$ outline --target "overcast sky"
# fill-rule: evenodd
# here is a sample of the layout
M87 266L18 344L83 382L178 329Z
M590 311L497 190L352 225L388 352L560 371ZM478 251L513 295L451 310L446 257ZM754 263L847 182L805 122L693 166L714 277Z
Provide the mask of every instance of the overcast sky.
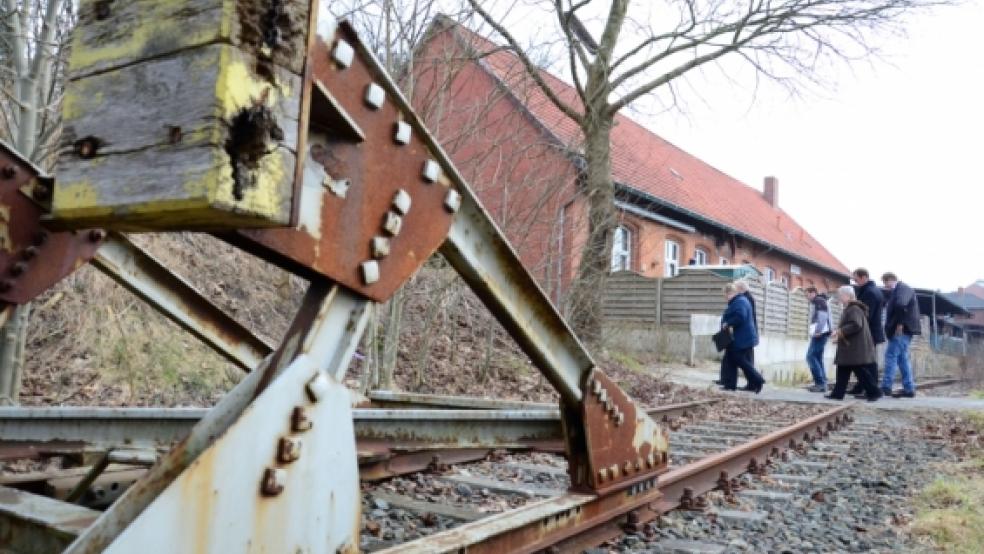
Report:
M908 38L888 39L883 45L888 61L857 65L834 75L835 88L793 100L775 90L758 91L758 100L750 102L751 88L737 95L734 86L719 81L700 88L702 101L689 101L686 114L667 113L651 116L637 114L653 131L721 170L759 189L765 174L779 177L779 204L849 267L864 266L877 275L889 269L914 286L950 291L984 277L984 181L981 170L984 163L984 65L976 39L984 23L984 2L975 1L916 18L908 27Z

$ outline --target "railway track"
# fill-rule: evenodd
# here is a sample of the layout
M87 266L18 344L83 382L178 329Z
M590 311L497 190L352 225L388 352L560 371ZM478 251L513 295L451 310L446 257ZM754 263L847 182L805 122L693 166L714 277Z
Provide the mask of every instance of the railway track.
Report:
M788 406L789 417L736 416L734 410L713 418L707 415L717 401L688 402L649 409L650 417L666 422L670 430L669 469L654 482L644 482L624 492L632 509L612 508L610 498L571 490L561 437L560 414L549 405L468 400L451 397L376 393L373 407L354 410L362 487L363 524L360 538L363 551L406 552L469 551L577 551L647 529L647 523L671 510L703 508L702 495L716 490L732 496L741 486L744 474L759 474L780 461L789 449L800 450L848 423L850 404L818 413L819 407ZM108 506L145 472L147 454L166 448L202 416L197 410L0 409L0 459L42 459L54 455L74 457L82 467L3 475L1 485L61 499L74 495L82 506L70 515L83 520Z

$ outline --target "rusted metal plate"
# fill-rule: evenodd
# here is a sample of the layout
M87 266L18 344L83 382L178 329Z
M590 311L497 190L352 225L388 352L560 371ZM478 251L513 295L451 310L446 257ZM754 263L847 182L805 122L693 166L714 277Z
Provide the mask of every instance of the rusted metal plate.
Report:
M580 410L587 448L584 456L574 455L570 461L571 483L603 494L653 477L664 471L667 466L668 437L665 430L655 422L640 408L603 372L595 370L587 380Z
M7 145L0 140L0 302L20 304L30 301L89 261L106 235L99 230L53 233L45 230L41 223L41 217L46 213L43 204L48 200L51 190L51 181L36 167L21 157Z
M333 37L318 36L310 52L312 100L297 225L294 229L244 230L228 240L282 265L291 262L314 271L372 299L380 302L388 298L433 254L446 238L460 198L423 139L425 131L404 101L395 101L401 92L361 44L351 27L342 23Z

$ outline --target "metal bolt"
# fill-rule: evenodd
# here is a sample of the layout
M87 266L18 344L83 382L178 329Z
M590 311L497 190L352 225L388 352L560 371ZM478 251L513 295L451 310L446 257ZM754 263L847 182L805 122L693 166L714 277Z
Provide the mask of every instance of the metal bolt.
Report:
M600 382L596 380L594 380L592 384L592 390L595 395L599 395L602 390L602 386Z
M600 403L605 403L608 401L608 397L607 390L603 389L598 393L597 392L598 399Z
M651 468L655 467L656 461L655 454L651 453L647 455L646 461L647 467L651 469Z
M393 209L399 214L405 216L409 211L411 207L412 199L408 193L405 190L401 189L397 191L394 197L392 205Z
M5 179L11 179L15 177L17 173L17 168L12 165L5 165L0 171L0 176Z
M436 182L439 178L441 174L441 169L439 164L433 160L427 160L423 167L422 175L425 180L430 183Z
M327 376L324 372L319 371L315 376L310 379L306 386L306 390L309 397L312 402L317 402L326 395L330 386L330 382Z
M28 246L30 247L25 248L22 253L22 257L26 260L30 260L34 258L38 255L39 251L37 247L33 246Z
M448 191L444 201L444 206L447 211L453 214L459 210L461 206L461 196L456 190L452 189Z
M363 281L365 285L371 285L379 281L380 277L380 270L378 262L374 260L369 260L362 263L360 267L361 269Z
M333 59L339 67L341 69L345 69L350 66L354 58L354 49L350 44L343 40L339 40L334 49L332 55Z
M390 239L385 237L377 236L372 239L371 248L373 257L378 260L384 258L390 254Z
M603 482L609 479L609 474L608 469L604 468L598 471L598 474L599 482Z
M74 146L76 154L82 158L86 159L94 157L99 147L98 142L94 137L87 137L76 141Z
M400 121L396 123L394 137L395 142L401 145L406 145L410 142L412 134L412 128L406 122Z
M626 461L623 465L622 469L623 473L623 474L627 475L631 473L633 468L633 465L631 461Z
M635 467L636 471L642 471L644 466L644 463L642 458L638 458L636 462Z
M351 181L348 179L343 179L335 180L328 176L326 176L324 180L323 185L338 197L345 198L349 189L351 186Z
M294 408L291 419L292 423L292 430L295 432L303 432L312 429L313 425L313 421L310 419L306 409L302 405Z
M0 281L0 293L5 293L11 290L14 285L13 281L6 279Z
M380 109L385 102L386 94L385 90L375 83L371 83L366 89L365 98L364 98L367 105L376 110Z
M615 421L616 426L620 426L624 423L624 419L625 419L624 413L620 412L618 412L615 417L614 421Z
M286 484L287 476L286 470L275 468L267 468L265 471L261 489L263 494L269 496L276 496L282 493Z
M24 262L18 262L13 264L10 268L10 274L15 277L17 277L25 273L29 266Z
M302 442L301 438L287 437L282 437L279 442L278 455L278 459L283 463L290 463L299 459L301 454Z
M617 479L620 475L619 470L620 472L618 464L614 464L609 467L609 471L612 476L613 479Z
M400 233L402 226L402 217L398 214L392 211L387 212L383 228L390 236L396 236Z
M88 237L91 242L99 242L106 238L106 232L100 229L94 229L89 231Z

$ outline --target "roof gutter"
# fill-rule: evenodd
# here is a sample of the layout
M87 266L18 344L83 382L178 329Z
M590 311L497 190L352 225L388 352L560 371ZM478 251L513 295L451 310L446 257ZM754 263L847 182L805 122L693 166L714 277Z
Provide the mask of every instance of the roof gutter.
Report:
M824 270L834 275L850 279L850 275L821 264L813 260L774 245L769 242L713 220L703 215L688 209L673 204L631 186L616 182L615 187L625 192L639 197L648 202L680 212L701 222L724 230L729 233L742 238L765 246L788 257Z
M623 201L615 200L615 206L620 209L646 219L651 220L688 233L692 233L696 232L696 228L668 217L660 215L652 211L643 209Z

